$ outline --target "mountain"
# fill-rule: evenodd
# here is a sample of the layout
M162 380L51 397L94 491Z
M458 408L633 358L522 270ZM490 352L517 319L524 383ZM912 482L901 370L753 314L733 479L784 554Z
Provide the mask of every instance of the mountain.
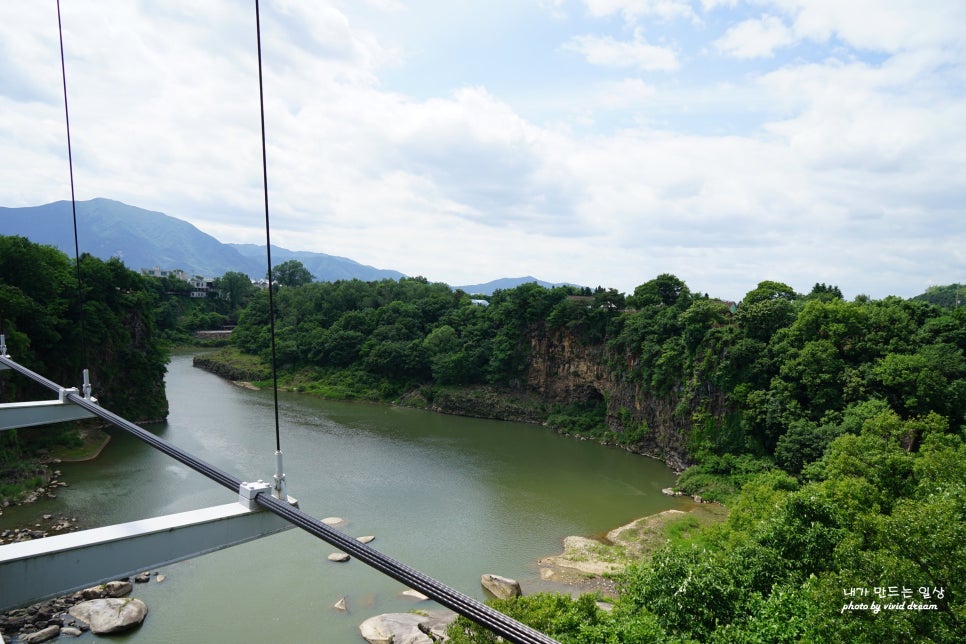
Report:
M119 256L130 269L158 267L165 269L181 269L190 274L218 277L229 271L241 272L253 278L263 278L266 273L265 245L224 244L187 222L162 213L147 210L108 199L99 198L77 202L78 233L80 249L102 259ZM40 206L19 208L0 207L0 234L24 236L36 243L54 246L74 257L73 221L70 201L60 201ZM289 250L272 245L272 263L277 265L289 259L298 259L319 282L356 278L367 281L386 278L397 279L405 275L397 271L376 269L345 258L319 253Z
M80 249L104 260L118 255L129 268L136 270L156 266L168 269L180 268L192 274L219 276L230 270L261 276L265 273L251 260L185 221L164 214L135 207L116 201L100 198L77 202L78 236ZM20 208L0 208L0 234L25 236L33 242L55 246L70 256L74 256L73 224L70 201L59 201L41 206Z
M181 269L192 275L219 277L230 271L240 272L256 279L266 276L265 245L223 243L187 222L160 212L152 211L104 198L76 202L80 250L103 259L118 256L133 271L144 268ZM0 235L18 235L26 237L33 242L57 247L70 257L74 256L73 220L70 201L60 201L39 206L16 208L0 207ZM272 266L292 259L300 261L317 281L398 279L406 275L398 271L371 267L343 257L305 251L293 251L272 245ZM527 277L495 279L487 283L454 287L471 294L490 294L497 289L511 289L521 284L534 282L547 288L562 285Z
M470 294L476 294L491 295L494 291L510 289L514 288L522 284L531 283L536 283L541 286L549 289L558 286L576 286L576 285L565 283L552 283L540 280L531 276L526 277L508 278L503 278L494 280L481 284L457 286L452 288L459 289Z
M272 262L274 266L293 259L301 262L317 281L330 281L354 279L365 281L376 281L384 279L398 280L406 275L394 270L374 268L347 258L305 251L293 251L272 245ZM252 244L225 244L246 257L261 262L261 273L265 274L265 246Z

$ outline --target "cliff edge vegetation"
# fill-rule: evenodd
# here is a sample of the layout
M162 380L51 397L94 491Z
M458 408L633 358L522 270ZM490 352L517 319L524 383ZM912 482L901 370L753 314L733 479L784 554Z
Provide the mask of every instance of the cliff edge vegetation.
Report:
M166 354L156 338L155 323L158 297L152 283L126 268L117 258L105 262L86 254L81 256L79 266L54 247L35 244L22 237L0 236L0 331L5 337L6 351L15 361L64 386L81 386L83 368L87 368L100 405L124 417L138 421L152 421L166 418L168 410L164 387ZM0 432L0 496L13 497L22 489L33 487L47 475L40 461L60 450L81 448L84 443L75 422L56 426L16 429ZM6 369L0 373L0 398L6 402L49 399L52 392Z
M355 281L280 286L276 292L278 357L284 385L325 395L419 405L446 412L528 420L658 457L683 471L677 488L729 504L728 520L641 556L615 577L619 596L612 612L600 610L591 594L579 599L547 594L494 604L564 642L697 642L904 641L958 642L966 638L966 448L963 431L966 409L966 310L919 299L845 300L837 287L818 283L804 295L780 282L763 280L738 303L692 292L680 279L666 273L642 284L629 295L611 289L545 288L529 283L484 299L418 278L367 283ZM257 293L241 313L232 340L235 351L267 361L270 349L267 293ZM494 636L460 620L449 632L454 642L491 642Z

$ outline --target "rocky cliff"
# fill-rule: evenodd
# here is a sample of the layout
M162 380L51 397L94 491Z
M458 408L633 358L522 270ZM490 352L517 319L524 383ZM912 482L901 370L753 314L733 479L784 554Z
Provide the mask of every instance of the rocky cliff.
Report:
M610 430L618 434L633 433L627 446L635 451L661 459L674 469L684 469L692 461L688 452L698 399L711 416L726 414L725 396L711 390L701 397L689 396L684 385L666 396L653 392L630 378L634 365L630 358L611 354L603 344L583 344L574 334L564 330L539 331L532 333L530 340L530 358L526 376L527 388L543 397L547 402L564 404L604 402L606 409L606 422Z

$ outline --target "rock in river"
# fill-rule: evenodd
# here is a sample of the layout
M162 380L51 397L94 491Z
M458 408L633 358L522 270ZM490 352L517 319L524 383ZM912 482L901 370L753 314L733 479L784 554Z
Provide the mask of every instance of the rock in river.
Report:
M483 574L481 580L482 586L496 597L500 599L508 599L512 597L517 597L522 595L522 591L519 583L515 580L497 575L487 574Z
M20 636L20 641L26 644L34 644L47 641L57 637L60 635L61 629L59 625L51 625L41 630Z
M395 613L379 615L368 619L359 626L360 634L371 644L432 644L437 641L443 636L449 624L455 620L456 614L449 611L439 613L433 612L426 615L420 615L408 613Z
M132 589L132 585L131 582L124 580L116 580L105 583L104 587L106 596L116 598L125 596L131 593Z
M104 598L82 602L71 607L69 611L70 615L89 624L94 634L104 634L118 632L131 629L141 624L146 616L148 609L145 603L138 599Z

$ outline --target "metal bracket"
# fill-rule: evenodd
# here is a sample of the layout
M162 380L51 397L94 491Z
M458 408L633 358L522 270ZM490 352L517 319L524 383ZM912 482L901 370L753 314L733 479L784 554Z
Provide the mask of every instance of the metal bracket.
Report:
M259 508L255 501L257 494L261 492L266 492L270 493L272 489L271 485L259 479L255 482L242 482L239 488L239 497L238 502L249 510L257 510Z
M283 453L278 449L275 453L276 469L273 479L274 479L274 484L273 495L277 498L282 499L287 498L285 483L285 477L283 465Z

